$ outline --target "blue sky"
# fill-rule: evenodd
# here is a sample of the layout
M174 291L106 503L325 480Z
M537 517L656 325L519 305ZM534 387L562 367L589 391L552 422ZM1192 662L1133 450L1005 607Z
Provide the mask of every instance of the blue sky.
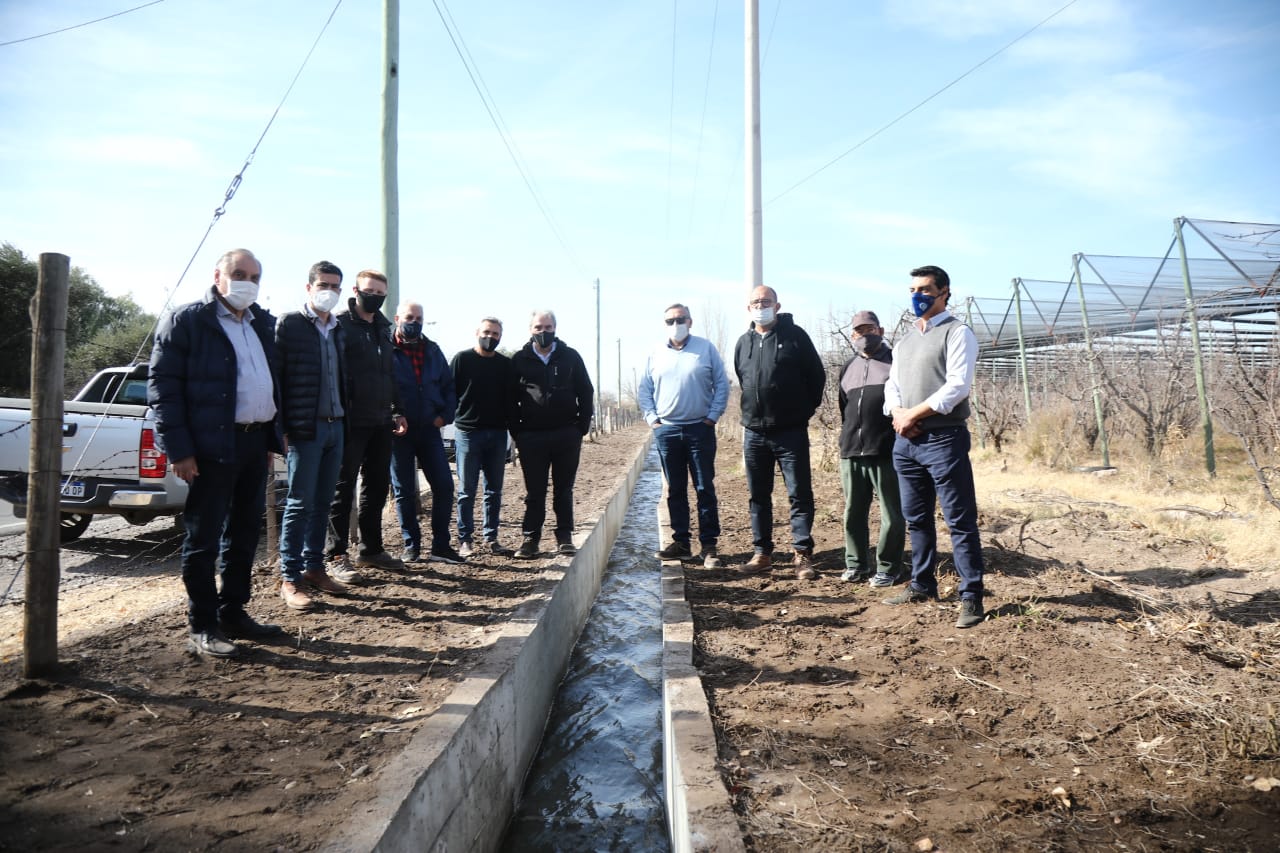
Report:
M799 187L789 188L952 81L1065 4L1067 0L761 0L765 279L817 339L862 307L890 316L905 308L909 268L933 262L950 270L956 296L1007 297L1011 278L1065 279L1072 254L1160 255L1168 247L1174 217L1279 222L1280 6L1268 0L1205 2L1078 0L1049 23ZM452 14L564 242L556 238L516 171L430 2L401 2L400 115L401 294L420 299L446 354L470 345L478 317L492 313L506 320L509 346L525 339L530 309L555 308L561 336L595 367L595 278L602 280L603 388L616 391L620 339L624 385L662 334L662 309L675 300L692 306L696 334L720 326L729 345L745 326L742 2L453 1ZM330 0L168 0L107 22L0 48L0 237L27 252L63 251L107 288L158 312L331 10ZM218 225L173 297L175 304L198 298L221 251L244 244L264 260L263 301L276 312L298 308L308 265L325 257L352 273L380 265L379 103L382 0L344 0ZM0 43L118 12L138 0L0 1Z

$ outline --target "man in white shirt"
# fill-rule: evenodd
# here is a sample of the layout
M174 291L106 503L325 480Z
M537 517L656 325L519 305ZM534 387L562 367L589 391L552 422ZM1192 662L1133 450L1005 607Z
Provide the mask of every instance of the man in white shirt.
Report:
M893 457L912 549L912 578L905 590L884 600L893 605L923 602L937 598L937 535L934 518L935 501L940 504L951 535L954 561L959 575L960 614L955 627L968 628L983 622L983 565L972 467L969 460L970 437L966 424L978 350L975 334L945 309L951 294L949 275L937 266L925 266L912 270L911 300L917 319L896 344L885 392L884 412L892 417L896 434Z

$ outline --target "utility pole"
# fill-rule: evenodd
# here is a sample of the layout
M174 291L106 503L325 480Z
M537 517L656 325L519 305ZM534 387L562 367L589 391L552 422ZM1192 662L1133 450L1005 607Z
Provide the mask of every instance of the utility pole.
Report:
M621 338L617 338L617 343L617 400L619 409L622 408L623 395L622 380L622 365L621 342Z
M759 64L759 0L745 0L746 47L745 54L746 69L745 122L746 137L744 149L747 153L746 172L746 200L748 207L746 243L748 253L746 267L748 291L763 284L762 233L761 142Z
M393 316L399 304L398 193L398 96L399 0L383 0L384 12L384 51L381 134L382 142L381 156L383 201L382 214L382 269L388 280L387 296L382 311L389 318Z
M601 290L600 281L597 277L594 285L596 293L596 368L595 375L596 401L595 410L597 431L601 430L602 394L601 347Z

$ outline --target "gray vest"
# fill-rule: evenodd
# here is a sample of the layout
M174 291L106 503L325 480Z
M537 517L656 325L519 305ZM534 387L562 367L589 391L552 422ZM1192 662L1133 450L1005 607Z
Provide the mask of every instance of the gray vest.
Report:
M923 335L913 328L907 332L894 349L894 361L897 365L899 386L903 407L910 408L922 403L946 382L947 344L952 334L963 334L965 326L953 317L949 317ZM965 398L947 415L932 415L920 422L921 429L928 430L964 424L970 413L969 399Z

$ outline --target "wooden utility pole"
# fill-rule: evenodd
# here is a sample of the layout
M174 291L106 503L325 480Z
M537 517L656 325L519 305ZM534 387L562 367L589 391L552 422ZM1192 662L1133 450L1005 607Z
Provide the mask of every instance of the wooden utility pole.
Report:
M745 104L746 198L747 209L746 236L747 257L746 268L748 291L763 284L762 229L761 149L760 85L759 76L759 0L745 0L745 77Z
M37 677L47 673L57 665L57 603L60 569L60 522L59 511L61 471L65 340L68 308L69 258L59 253L40 254L36 294L31 303L33 342L31 362L32 391L31 422L32 439L29 459L24 628L24 676Z

